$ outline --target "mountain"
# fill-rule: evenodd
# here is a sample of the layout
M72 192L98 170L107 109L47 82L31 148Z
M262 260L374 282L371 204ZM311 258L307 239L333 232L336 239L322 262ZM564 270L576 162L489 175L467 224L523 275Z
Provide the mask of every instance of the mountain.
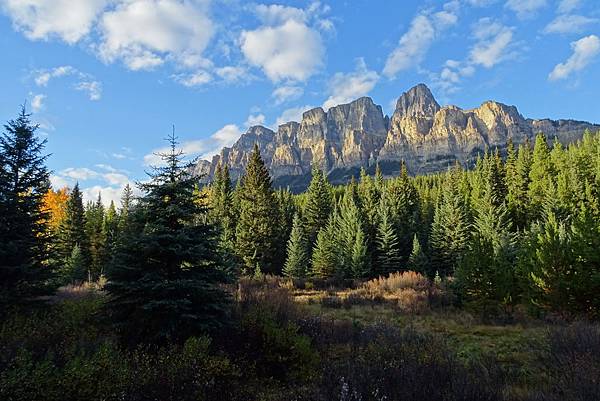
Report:
M205 181L210 181L218 163L227 164L234 179L243 173L256 142L277 186L287 186L300 191L308 184L312 164L316 164L328 173L330 181L337 183L347 182L362 166L372 173L377 162L387 176L399 171L400 161L404 159L411 174L428 173L444 170L457 161L465 165L472 164L477 155L487 147L504 149L509 139L518 144L534 137L536 133L543 132L550 138L565 144L578 140L586 130L600 130L600 125L571 120L525 119L515 107L492 101L486 101L477 109L465 110L455 106L440 106L426 85L419 84L403 94L398 100L391 120L370 97L362 97L350 103L333 107L326 111L319 107L304 112L300 123L292 121L279 126L277 132L262 126L251 127L232 147L226 147L210 161L200 160L193 170Z

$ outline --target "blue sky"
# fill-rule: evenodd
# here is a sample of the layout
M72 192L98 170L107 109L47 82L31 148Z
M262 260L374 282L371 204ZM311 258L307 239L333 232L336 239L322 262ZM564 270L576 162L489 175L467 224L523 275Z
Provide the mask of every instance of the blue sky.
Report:
M174 124L185 151L194 156L209 157L225 145L231 145L250 125L261 124L275 128L278 122L297 120L305 109L318 106L329 107L369 94L389 115L399 94L422 81L429 86L440 103L472 108L489 99L515 105L526 118L573 118L600 123L598 96L600 89L600 5L597 0L483 0L417 1L354 0L255 2L231 0L0 0L0 89L0 120L14 118L21 103L26 100L47 139L54 185L72 185L78 179L88 199L101 191L105 200L117 199L124 184L145 178L144 172L154 160L152 152L164 146L162 140Z

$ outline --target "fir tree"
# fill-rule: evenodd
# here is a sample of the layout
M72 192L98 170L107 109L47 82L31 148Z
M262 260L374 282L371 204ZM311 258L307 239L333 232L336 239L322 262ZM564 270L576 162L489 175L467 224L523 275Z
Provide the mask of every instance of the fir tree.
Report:
M253 153L252 153L244 176L242 177L238 195L240 204L239 218L236 230L236 251L243 263L245 272L252 275L258 266L263 274L271 273L277 273L281 271L281 266L275 265L276 257L274 250L278 246L278 209L271 184L269 173L260 155L259 146L255 144Z
M307 276L310 261L309 252L309 245L307 237L304 231L304 224L297 213L294 217L291 234L288 242L287 243L287 259L282 273L287 277L296 278L303 278Z
M401 269L401 260L398 245L398 240L387 209L383 207L380 213L380 219L377 231L376 241L377 247L376 251L377 257L377 262L374 271L376 274L384 276Z
M553 190L554 173L551 162L550 155L550 151L545 136L541 133L537 135L533 152L531 167L529 175L529 184L528 191L530 216L534 219L541 217L543 210L543 206L547 199L547 192Z
M235 210L233 206L233 195L229 171L227 164L223 168L219 162L215 171L214 181L211 187L209 202L211 206L210 215L211 221L220 227L220 242L227 251L233 252L235 241Z
M329 278L334 276L337 274L339 264L337 252L338 248L335 239L337 227L333 214L329 219L328 223L318 233L316 242L313 251L311 260L312 272L312 276L319 278Z
M103 229L105 214L101 198L101 194L99 193L96 202L89 202L85 212L85 229L86 235L89 240L90 263L89 267L88 278L90 281L95 280L103 273L106 261L106 237Z
M412 271L426 275L428 273L428 269L429 265L427 256L424 253L419 240L416 234L414 235L413 242L412 250L408 262L408 270Z
M63 221L60 228L59 247L59 254L62 262L66 266L75 246L78 245L81 252L83 262L88 270L91 262L89 239L86 232L86 222L85 213L83 205L82 194L77 183L69 195L67 203L65 219Z
M84 259L82 254L81 249L77 243L73 248L72 252L70 256L66 261L65 266L61 273L62 273L62 280L63 282L72 284L86 280L88 276L87 266Z
M357 198L355 185L350 184L347 188L341 203L339 211L339 217L335 219L338 226L336 241L339 247L338 253L339 257L339 265L340 269L338 275L345 278L359 278L367 275L370 270L370 260L367 254L366 259L358 256L366 246L366 239L364 231L364 225L361 218L360 211L356 203Z
M160 154L166 166L156 168L149 183L139 184L144 194L134 212L129 218L143 228L138 235L125 236L108 273L108 283L105 287L110 297L106 305L107 311L118 329L130 339L158 342L184 339L199 332L216 329L224 324L228 308L227 296L219 286L229 278L217 250L217 229L203 218L208 212L203 200L196 198L196 180L190 173L189 165L182 165L182 152L176 150L176 139L174 134L169 137L170 153Z
M325 226L332 211L332 195L330 186L323 172L315 166L312 167L312 179L306 193L306 198L302 214L305 224L307 237L310 244L314 244L319 230Z
M8 311L9 306L23 305L34 301L38 296L46 294L49 289L47 284L52 272L48 264L48 247L50 240L47 229L48 211L43 209L43 199L49 188L49 173L45 165L47 156L43 154L46 141L39 139L36 135L37 126L32 124L28 115L23 107L17 119L9 121L4 127L5 131L0 138L0 316Z
M114 201L111 201L110 205L106 211L105 216L102 227L102 234L105 239L105 258L104 263L109 264L113 256L118 236L118 217Z

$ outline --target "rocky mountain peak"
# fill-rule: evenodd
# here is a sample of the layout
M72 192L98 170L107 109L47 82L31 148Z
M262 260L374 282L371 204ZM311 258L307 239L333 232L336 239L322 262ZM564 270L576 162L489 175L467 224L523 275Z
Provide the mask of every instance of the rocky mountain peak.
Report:
M426 85L421 83L412 88L408 91L402 94L402 95L397 102L395 114L398 114L406 116L421 117L432 117L439 111L440 107L430 90Z

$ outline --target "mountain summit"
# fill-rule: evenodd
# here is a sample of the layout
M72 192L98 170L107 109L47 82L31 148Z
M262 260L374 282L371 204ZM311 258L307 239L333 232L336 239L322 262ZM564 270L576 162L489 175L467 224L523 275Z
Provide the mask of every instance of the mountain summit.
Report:
M386 174L393 174L400 169L398 161L404 160L411 174L441 171L457 161L463 164L471 164L479 153L486 148L505 148L509 138L517 145L541 132L565 144L578 140L586 130L600 130L600 125L571 120L525 119L515 107L492 101L486 101L477 109L465 110L452 105L440 107L426 84L419 84L400 96L391 119L383 114L382 108L369 97L362 97L350 103L333 107L326 111L319 107L304 112L301 122L289 122L279 126L277 132L261 126L252 127L231 147L224 148L210 161L199 160L194 172L209 182L218 163L228 165L233 179L243 173L255 143L257 143L276 185L290 185L300 190L307 183L312 164L316 164L330 175L331 182L345 182L361 167L372 169L378 162Z

